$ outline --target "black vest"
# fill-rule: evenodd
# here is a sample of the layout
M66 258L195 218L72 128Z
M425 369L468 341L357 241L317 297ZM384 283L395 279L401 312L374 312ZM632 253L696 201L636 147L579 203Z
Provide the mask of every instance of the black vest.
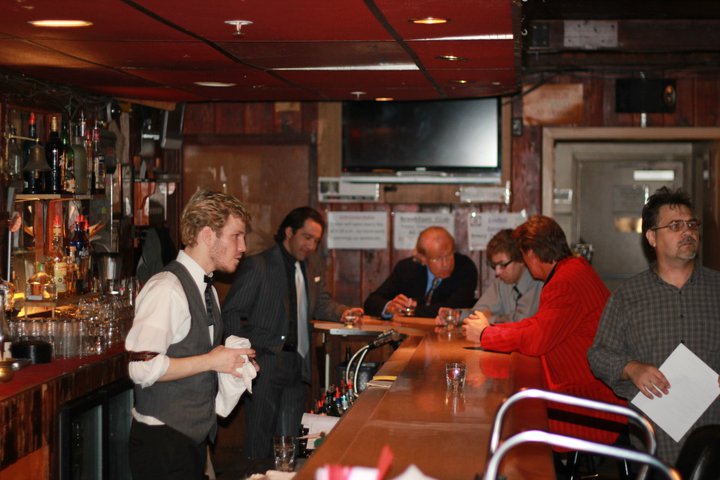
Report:
M217 429L215 407L215 399L218 389L218 374L213 370L177 380L165 382L156 382L151 386L144 388L136 384L134 388L136 407L138 413L156 418L199 443L208 438L213 441ZM164 271L168 271L176 275L182 284L189 306L191 318L191 326L187 336L179 342L169 346L167 356L174 358L183 358L207 353L222 342L222 321L217 301L213 310L215 325L212 345L208 337L208 323L204 299L187 269L177 261L173 261L165 267Z

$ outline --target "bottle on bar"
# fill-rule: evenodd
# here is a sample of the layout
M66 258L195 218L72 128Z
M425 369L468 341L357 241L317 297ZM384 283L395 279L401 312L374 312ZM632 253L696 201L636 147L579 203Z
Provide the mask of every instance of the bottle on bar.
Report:
M86 127L84 138L86 152L87 164L87 183L88 187L87 192L89 193L93 193L93 136L92 129Z
M81 111L79 121L75 127L72 147L75 159L74 165L75 187L75 193L80 194L86 194L89 192L88 171L87 152L85 143L86 121L83 113Z
M90 264L90 243L85 231L85 219L84 215L78 215L75 225L73 236L69 243L70 247L74 252L77 267L76 278L76 289L77 293L87 293L89 290Z
M56 217L53 223L52 232L52 243L48 261L46 267L47 273L52 277L55 284L55 289L58 296L64 295L67 291L66 284L67 267L64 242L63 225L60 217Z
M8 313L6 313L6 306L8 301L7 297L8 291L0 289L0 359L8 359L12 358L10 351L10 346L12 342L12 336L8 321Z
M105 157L100 145L100 130L98 122L96 122L93 131L92 166L92 183L91 185L92 193L97 194L103 194L105 191Z
M32 155L33 149L38 143L36 139L38 138L37 134L36 119L35 113L31 111L30 115L28 129L28 137L36 140L23 140L22 147L24 160L23 173L25 190L22 193L35 194L45 193L45 172L47 169L47 164L44 158L36 158ZM45 164L40 168L35 164L38 160L42 160Z
M10 127L10 138L8 142L8 172L10 176L11 185L15 187L16 193L21 193L25 188L23 177L23 170L24 162L22 149L15 136L17 134L15 127Z
M57 116L51 116L51 132L45 147L46 160L50 167L49 180L46 193L55 194L59 194L63 191L62 178L62 163L64 150L59 136Z
M65 193L75 194L76 189L76 183L74 170L75 168L75 156L73 147L71 145L67 122L63 122L61 132L61 141L63 146L62 179L62 188Z

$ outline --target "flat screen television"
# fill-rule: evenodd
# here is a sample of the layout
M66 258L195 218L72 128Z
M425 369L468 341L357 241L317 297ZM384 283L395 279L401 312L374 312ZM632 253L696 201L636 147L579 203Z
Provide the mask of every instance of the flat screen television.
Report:
M426 181L431 178L437 181L493 183L500 181L500 107L498 97L474 99L430 101L389 102L376 102L356 101L343 103L343 145L342 166L343 174L351 181L361 177L373 181Z

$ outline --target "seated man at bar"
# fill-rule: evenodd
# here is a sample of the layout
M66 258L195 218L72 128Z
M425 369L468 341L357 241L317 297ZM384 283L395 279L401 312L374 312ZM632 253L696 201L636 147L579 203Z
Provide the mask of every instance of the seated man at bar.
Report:
M309 207L299 207L290 212L279 226L275 236L276 244L264 251L247 258L239 268L223 307L223 319L227 333L249 338L257 353L257 361L262 369L254 383L252 395L243 397L246 416L245 454L249 459L265 461L272 458L272 439L275 434L297 436L300 432L302 415L306 410L306 400L311 379L310 319L337 321L351 314L361 318L363 309L348 307L334 301L325 288L325 268L319 258L313 255L321 241L325 228L325 221L319 212Z
M473 306L478 278L477 268L470 258L456 252L454 238L443 227L431 226L422 231L418 238L413 256L399 261L391 274L380 287L369 295L364 304L365 313L388 320L395 314L413 312L414 316L435 318L440 307L467 308Z
M243 356L255 357L254 350L247 348L226 348L221 344L223 327L212 279L213 271L234 272L245 250L245 233L250 217L245 208L234 196L199 190L190 200L183 211L180 223L182 241L186 247L178 253L177 258L149 280L138 295L133 325L127 336L125 345L129 355L129 374L134 383L135 405L129 440L130 469L134 480L151 479L204 479L207 443L214 440L216 425L215 401L218 390L218 373L227 373L239 377L238 369L245 363Z
M622 397L632 399L639 391L648 398L661 397L673 391L672 386L659 367L674 350L682 343L715 371L720 371L720 273L702 266L697 259L700 243L700 222L694 215L691 200L684 192L663 187L650 196L642 211L643 244L652 261L649 269L626 281L613 293L604 310L594 342L588 353L589 362L593 372ZM655 424L658 457L667 463L674 464L687 435L677 442ZM694 424L692 428L712 424L720 424L720 400L716 399Z
M470 314L483 315L491 325L497 323L514 322L532 316L537 311L543 282L534 279L524 264L522 256L512 235L513 229L503 229L494 235L488 243L486 251L489 267L495 272L495 277L489 287L471 309L464 312L464 317ZM438 316L435 323L441 325L446 322Z
M552 218L536 215L515 229L513 236L517 242L524 261L533 277L544 282L538 310L535 315L516 322L490 325L484 315L470 315L463 328L469 340L479 342L484 349L502 352L516 352L541 358L547 386L549 390L625 406L625 401L619 398L603 383L592 374L587 359L587 352L594 338L598 322L609 293L599 276L584 258L573 256L560 226ZM601 429L578 423L583 418L573 415L574 409L567 407L549 410L549 427L554 432L610 444L615 442L622 427L613 422L626 423L624 419L601 412L587 413L596 418L611 420L607 429Z

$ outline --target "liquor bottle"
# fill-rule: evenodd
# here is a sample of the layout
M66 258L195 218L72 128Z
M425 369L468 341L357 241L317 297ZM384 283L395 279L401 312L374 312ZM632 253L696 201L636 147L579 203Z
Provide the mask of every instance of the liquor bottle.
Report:
M100 147L100 130L99 125L96 121L93 131L92 162L92 175L91 192L95 194L103 194L105 191L105 158L104 153Z
M63 191L67 193L74 194L76 190L75 169L75 156L73 147L71 145L67 122L63 122L61 132L61 140L64 151L62 177L63 187Z
M15 127L10 127L10 138L8 142L8 172L10 176L10 181L12 186L15 187L15 192L20 193L25 189L23 177L23 171L24 162L22 148L15 137L16 133Z
M49 182L47 186L47 193L55 194L59 194L63 191L62 178L62 164L64 151L62 143L60 139L58 128L58 121L56 116L51 116L51 132L45 147L46 160L50 167Z
M72 147L74 154L75 193L80 194L85 194L89 192L88 172L87 153L85 142L86 121L83 113L81 112L79 121L77 125L74 135Z
M90 243L85 230L85 219L84 215L78 215L75 225L73 236L69 243L70 249L74 249L76 260L77 269L76 276L76 289L77 293L87 293L89 290L91 267L90 263L91 259Z
M31 111L29 122L28 133L28 137L36 140L24 140L22 144L23 154L24 160L23 173L25 189L23 193L36 194L45 193L45 172L49 170L47 163L43 157L38 154L40 150L36 150L38 145L37 136L36 118L34 113Z
M64 295L67 291L66 284L67 267L64 244L63 226L60 218L56 217L53 224L52 231L52 243L46 270L48 274L52 276L55 286L56 292L58 296Z
M10 353L10 346L12 342L12 337L11 332L7 318L8 314L6 313L7 291L0 289L0 359L8 359L12 357Z
M93 193L93 140L92 129L86 127L85 134L85 144L87 159L87 175L88 193Z

